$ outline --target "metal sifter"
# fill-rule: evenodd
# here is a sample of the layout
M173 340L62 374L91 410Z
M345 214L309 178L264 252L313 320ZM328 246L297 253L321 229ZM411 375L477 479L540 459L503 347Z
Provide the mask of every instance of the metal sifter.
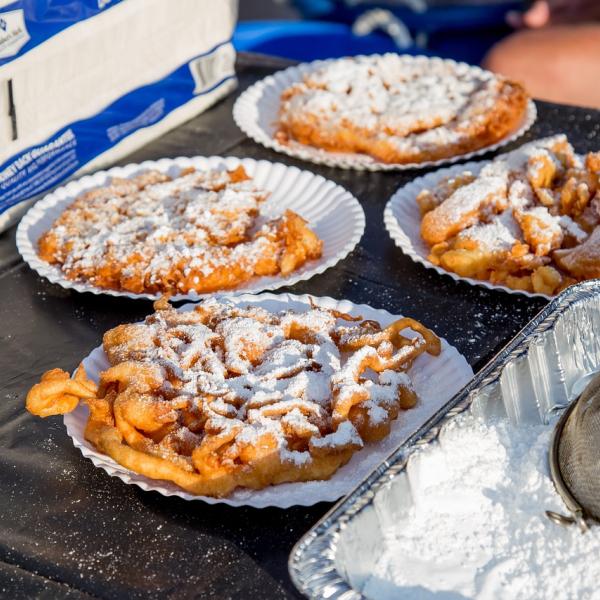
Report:
M551 475L557 490L571 513L570 517L551 511L546 511L546 515L553 521L562 525L578 524L582 532L588 531L588 520L592 519L600 523L600 373L596 373L582 393L570 405L557 423L554 432L549 455Z

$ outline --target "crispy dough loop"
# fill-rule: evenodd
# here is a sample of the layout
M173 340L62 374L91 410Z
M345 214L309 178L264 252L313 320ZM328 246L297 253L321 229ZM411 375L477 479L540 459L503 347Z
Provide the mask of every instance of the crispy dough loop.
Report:
M156 432L155 424L152 419L146 416L143 411L132 409L131 404L137 402L134 395L129 391L118 395L114 401L113 408L115 425L122 437L131 448L146 454L164 457L168 456L169 461L179 468L189 471L193 470L188 459L155 443L153 439L137 429L136 425L141 425L151 428L150 432Z
M397 346L405 345L407 338L401 336L401 331L408 328L420 334L425 341L424 349L429 355L438 356L441 352L441 342L438 336L419 322L414 319L408 317L404 317L386 327L384 330L390 335L390 341Z
M373 348L365 347L368 351L354 366L349 375L351 381L344 380L334 391L334 404L332 416L334 427L348 418L352 408L370 399L369 391L365 387L358 388L351 383L359 383L362 375L369 369L379 374L385 371L398 371L407 364L411 364L417 356L421 354L427 345L416 338L389 357L383 357ZM405 395L404 402L414 407L414 402ZM402 388L407 386L399 385L399 395Z
M118 385L119 391L123 391L131 387L137 392L142 393L150 392L159 389L164 381L164 376L161 368L156 365L131 361L126 361L109 368L101 374L99 388L99 394L103 395L107 388L111 386Z
M221 453L224 448L233 441L241 430L241 425L239 426L234 426L227 430L215 435L207 435L203 440L199 447L195 449L192 455L193 464L200 474L207 476L228 475L234 470L233 465L228 466L223 463Z
M68 373L60 369L54 369L47 371L42 375L40 383L34 385L28 393L26 400L26 408L31 413L41 417L63 414L73 411L81 399L91 399L96 397L97 389L96 385L87 378L84 368L80 365L72 380Z
M342 351L355 351L367 345L377 346L384 342L390 342L396 347L401 347L410 342L410 338L402 337L401 332L405 329L411 329L421 335L425 341L425 346L421 349L434 356L438 356L441 351L441 341L433 332L414 319L408 317L404 317L381 329L376 321L363 321L357 329L351 329L350 333L341 337L339 346Z

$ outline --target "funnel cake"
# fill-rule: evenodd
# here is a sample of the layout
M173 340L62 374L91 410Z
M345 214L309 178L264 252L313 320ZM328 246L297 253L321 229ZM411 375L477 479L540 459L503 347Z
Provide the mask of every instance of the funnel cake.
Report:
M576 154L564 134L530 143L487 164L476 176L468 172L440 182L436 188L421 190L416 200L421 212L421 236L430 248L429 260L434 264L465 277L486 280L520 290L551 295L578 281L600 277L600 153L589 153L583 158Z
M84 281L101 288L138 293L205 293L237 287L256 276L288 275L310 260L320 258L323 244L303 218L291 210L267 221L260 215L260 208L269 193L255 187L241 165L233 171L183 169L175 178L154 169L128 179L112 178L110 184L82 193L38 240L38 252L41 259L59 268L71 280Z
M192 494L225 497L239 487L258 489L277 483L327 479L365 444L386 438L393 420L418 402L407 370L422 352L438 356L442 348L438 337L413 319L403 318L382 329L377 322L315 307L304 312L287 311L274 313L259 307L241 307L224 300L209 299L188 312L178 312L164 299L155 303L156 311L142 323L121 325L105 333L103 346L111 367L101 373L98 384L89 380L81 366L73 378L58 369L47 372L27 395L27 410L41 416L71 412L81 398L91 409L84 435L97 449L130 470L152 478L171 481Z
M528 96L520 85L488 72L447 61L387 54L380 56L364 56L333 61L305 75L302 81L287 88L282 92L277 137L282 144L292 140L326 150L340 152L363 153L385 163L407 164L450 158L494 144L519 128L526 115Z

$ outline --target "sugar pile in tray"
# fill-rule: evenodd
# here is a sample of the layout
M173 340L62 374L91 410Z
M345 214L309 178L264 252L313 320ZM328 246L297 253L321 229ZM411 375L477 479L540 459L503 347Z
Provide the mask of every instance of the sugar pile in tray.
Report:
M583 536L576 527L566 529L551 523L544 515L545 509L567 512L550 479L547 457L552 425L527 425L516 427L505 420L485 424L469 414L458 418L444 430L440 443L421 453L410 468L411 486L414 504L383 539L384 548L376 570L366 583L363 592L370 599L438 597L448 599L471 597L483 599L516 598L597 598L600 577L600 525Z

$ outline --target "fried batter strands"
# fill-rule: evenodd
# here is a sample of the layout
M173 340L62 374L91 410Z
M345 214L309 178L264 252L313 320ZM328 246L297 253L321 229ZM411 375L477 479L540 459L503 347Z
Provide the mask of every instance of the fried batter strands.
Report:
M184 169L172 179L157 171L147 171L130 179L112 179L109 184L78 196L59 216L38 241L39 257L60 270L67 279L87 282L95 287L135 293L206 293L239 287L255 277L288 275L306 263L322 257L323 243L304 218L289 209L279 216L258 221L261 205L269 195L269 191L256 188L249 179L242 165L232 171Z
M381 373L385 371L397 371L408 363L409 365L422 352L427 343L417 337L408 344L402 347L394 354L388 357L384 357L374 348L370 346L363 346L352 358L348 364L347 373L342 372L342 376L333 391L334 398L333 405L332 421L335 426L348 419L350 411L352 407L370 399L369 390L348 384L359 383L362 374L369 369L376 373ZM405 403L410 404L411 400L405 396ZM400 389L407 386L399 385Z
M386 327L384 330L390 337L390 341L396 346L401 346L411 342L409 339L402 336L401 331L408 328L420 334L425 341L424 349L429 355L438 356L441 352L441 342L438 336L419 322L414 319L408 317L404 317Z
M404 317L392 323L382 330L377 322L368 320L362 322L358 328L351 328L342 335L338 343L340 350L345 351L354 351L366 346L377 346L383 342L390 342L396 347L401 347L412 341L408 338L402 336L401 332L406 329L411 329L421 335L426 342L421 350L437 357L441 351L441 343L439 338L430 330L412 318Z
M429 259L431 263L463 277L485 280L514 289L549 295L554 295L578 281L600 276L600 246L591 240L600 228L600 153L589 153L584 158L577 155L564 134L530 143L485 165L471 184L453 190L448 179L442 180L433 190L423 189L415 200L422 210L421 236L430 248ZM475 202L492 196L495 189L497 198L493 204Z
M26 405L27 410L33 414L42 417L68 413L75 409L81 399L90 399L96 397L97 387L94 382L88 379L83 366L80 365L73 378L66 372L60 369L54 369L47 371L42 375L40 383L34 385L27 394Z
M159 389L164 381L164 376L162 370L158 366L150 364L143 364L133 361L127 361L111 367L102 373L98 390L100 396L103 396L106 390L112 386L118 386L119 391L129 388L133 388L136 392L143 393Z
M316 307L304 313L270 313L261 308L240 306L214 300L205 302L190 312L177 312L164 297L155 303L156 312L140 324L120 326L104 336L105 351L112 366L101 373L98 388L88 380L82 367L71 380L66 372L57 370L47 373L31 391L27 407L37 414L60 414L74 409L83 398L91 409L84 435L98 450L136 472L152 478L169 480L192 494L227 496L238 486L256 489L282 482L328 478L366 442L384 438L401 409L412 408L418 399L405 372L420 353L440 354L439 338L413 319L401 319L382 330L379 323ZM222 370L209 368L206 356L222 361ZM419 334L411 339L401 334L407 327ZM361 322L350 327L340 326L338 320ZM343 357L344 344L355 345ZM241 371L237 359L247 360Z

